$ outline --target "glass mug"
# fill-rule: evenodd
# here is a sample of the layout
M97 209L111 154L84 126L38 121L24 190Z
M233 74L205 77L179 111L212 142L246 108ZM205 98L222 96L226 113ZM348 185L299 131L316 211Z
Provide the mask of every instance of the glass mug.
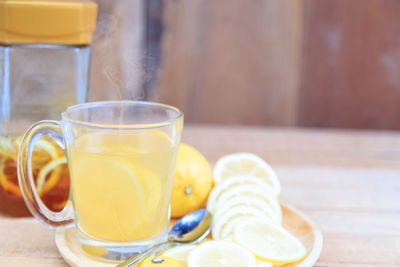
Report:
M183 114L176 108L161 104L136 101L110 101L89 103L72 106L62 113L62 121L39 121L26 132L20 147L18 159L18 173L21 190L25 201L32 214L40 221L53 228L76 226L81 247L87 252L105 259L120 260L142 251L157 242L166 241L170 216L170 205L177 154L183 123ZM33 177L31 168L33 144L42 135L49 135L62 147L66 155L70 172L70 196L67 205L59 212L52 211L46 207L39 197Z

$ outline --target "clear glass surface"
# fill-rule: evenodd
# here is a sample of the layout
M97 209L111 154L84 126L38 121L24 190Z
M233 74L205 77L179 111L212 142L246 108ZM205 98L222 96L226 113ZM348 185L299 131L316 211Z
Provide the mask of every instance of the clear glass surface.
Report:
M16 165L18 147L24 133L35 121L49 119L56 120L60 119L60 114L69 106L86 101L87 96L90 56L90 49L89 45L74 46L35 44L10 44L0 43L0 214L13 217L29 216L30 214L24 203L19 189ZM69 193L68 170L62 150L57 147L55 143L47 140L42 140L38 145L34 155L33 165L35 180L39 188L39 193L44 202L53 210L59 211L65 204Z
M60 120L60 114L69 106L85 102L87 98L88 79L90 58L90 47L86 45L84 46L68 46L39 44L25 45L10 45L0 44L0 121L0 131L3 136L22 133L31 125L36 121L45 119Z
M19 180L24 198L32 214L52 228L65 227L75 223L83 250L92 255L111 260L123 260L146 249L155 243L166 240L170 216L170 205L177 154L183 123L183 115L179 110L162 104L134 101L118 101L114 102L97 102L73 106L63 113L61 122L49 121L38 122L26 132L21 145L18 161ZM54 212L48 209L37 196L30 166L32 146L40 135L49 135L66 151L71 179L70 203L60 212Z

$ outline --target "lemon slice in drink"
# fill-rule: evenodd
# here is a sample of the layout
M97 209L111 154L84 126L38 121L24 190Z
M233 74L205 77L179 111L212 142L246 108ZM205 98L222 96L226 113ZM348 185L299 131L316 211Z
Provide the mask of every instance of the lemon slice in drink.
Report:
M144 214L142 214L142 224L146 224L155 214L155 210L159 204L159 202L161 199L162 192L161 191L162 187L160 179L155 173L148 169L142 167L140 170L140 181L142 185L144 194L144 201L143 206L145 206L146 210ZM143 151L137 146L126 144L115 144L109 145L105 145L101 146L101 149L108 153L114 153L117 155L131 155L135 153L140 153ZM145 133L154 134L161 138L168 138L168 136L160 131L150 131L150 130ZM132 169L134 169L133 165L129 162ZM135 171L135 175L138 175L138 171Z
M17 161L17 159L18 147L15 147L12 142L11 139L6 137L0 136L0 156L13 159L13 160Z
M272 196L276 197L270 186L264 181L254 177L248 175L246 176L234 176L230 178L225 180L214 188L210 194L208 200L207 205L207 209L214 214L215 210L215 206L220 196L224 193L234 189L236 187L245 185L257 187L259 189L263 190L266 195Z
M216 184L218 184L227 179L233 176L242 175L251 175L255 177L259 178L263 180L270 185L275 194L280 195L281 187L275 172L270 165L269 165L261 158L256 155L249 153L237 153L225 156L219 159L216 164L213 173Z
M40 196L42 193L47 191L54 187L60 179L60 176L57 172L55 175L51 175L49 180L48 178L47 182L46 180L47 175L52 171L56 171L55 170L58 166L63 164L67 164L66 158L62 158L54 159L48 163L42 168L40 169L36 183L38 193L39 193Z
M237 224L234 233L235 241L239 244L247 248L255 254L258 258L277 264L285 264L295 262L302 259L306 256L307 251L301 242L286 230L283 228L267 222L263 219L259 218L248 218Z
M55 141L51 141L46 138L43 137L35 141L34 148L34 150L39 151L44 151L48 153L53 159L64 155L61 149L57 149L57 145ZM22 135L17 137L17 138L13 140L13 144L16 150L18 151L18 149L22 141L23 136Z
M17 196L22 196L18 184L17 180L18 182L16 167L16 163L13 159L9 158L4 158L0 157L0 187L1 187L8 192L13 194Z
M163 206L160 202L162 201L162 184L161 177L158 177L155 173L150 170L142 168L140 173L141 175L143 186L143 190L145 194L144 198L144 202L143 204L146 208L144 212L141 217L142 224L141 224L140 228L145 227L146 229L146 225L150 224L155 221L160 219L159 215L165 213L158 210Z
M203 267L205 266L210 267L242 266L240 267L256 267L256 260L253 254L247 249L243 247L231 242L219 241L210 241L200 245L196 248L189 254L188 261L188 267Z
M145 207L145 193L144 184L130 161L122 157L76 151L77 152L73 152L73 160L69 163L72 165L71 172L72 178L77 177L80 179L72 179L71 184L73 192L76 212L81 228L89 235L105 240L114 241L131 241L136 236L135 232L142 223L142 218L138 218L137 214L143 214Z

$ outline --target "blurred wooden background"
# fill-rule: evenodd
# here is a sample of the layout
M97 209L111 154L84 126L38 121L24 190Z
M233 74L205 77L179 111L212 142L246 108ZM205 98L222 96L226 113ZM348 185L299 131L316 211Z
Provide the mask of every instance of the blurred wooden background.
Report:
M115 71L121 92L116 98L142 98L172 104L184 110L185 122L262 125L300 126L388 129L400 129L400 0L177 0L149 0L134 4L128 0L116 0L120 15L112 17L117 21L124 20L125 30L113 37L104 39L119 44L115 51L119 56L117 60L111 56L107 61L104 46L101 50L95 41L93 48L94 69L99 66L98 60L102 58L101 70L105 65L115 70L119 67L124 76ZM96 86L91 88L102 97L110 95L100 93L111 89L96 70L91 74ZM142 13L134 23L128 19L135 5ZM104 14L116 9L115 5L104 4L99 0ZM130 63L136 61L140 63L130 70L120 66L121 61ZM133 35L144 40L135 44ZM125 44L126 36L130 36L130 45ZM124 49L137 51L125 53ZM125 8L129 1L131 8ZM136 70L141 67L144 73Z
M160 100L183 109L187 121L199 123L259 124L292 125L296 123L297 99L300 67L301 1L263 0L265 1L196 0L192 1L165 1L165 33L163 41L163 57L160 81Z
M387 129L400 129L400 0L306 0L303 16L304 20L303 36L303 67L299 94L298 125L305 126L318 126Z

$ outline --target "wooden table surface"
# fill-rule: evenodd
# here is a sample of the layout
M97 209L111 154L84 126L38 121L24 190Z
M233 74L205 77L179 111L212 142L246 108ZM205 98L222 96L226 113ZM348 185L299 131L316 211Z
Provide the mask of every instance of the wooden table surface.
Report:
M281 199L295 206L308 215L323 230L324 246L320 259L315 266L380 266L400 266L400 133L393 132L301 129L199 126L185 126L183 141L193 145L203 152L210 161L214 162L222 155L235 152L253 152L263 157L276 169L283 188ZM16 219L0 217L0 266L67 266L56 250L53 231L48 229L32 218Z

